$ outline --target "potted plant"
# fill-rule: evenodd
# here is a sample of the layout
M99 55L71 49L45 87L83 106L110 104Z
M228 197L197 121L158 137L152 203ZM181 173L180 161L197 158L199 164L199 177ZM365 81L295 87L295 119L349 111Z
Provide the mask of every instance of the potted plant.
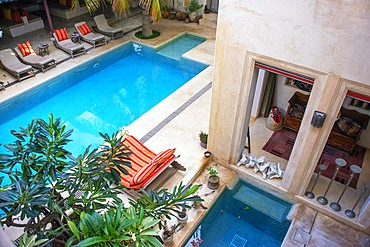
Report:
M171 244L173 241L174 234L176 230L176 225L168 226L167 221L168 220L164 220L163 223L163 228L162 239L165 245L166 244Z
M207 184L208 188L212 189L213 190L217 189L219 186L219 180L218 171L213 167L217 167L219 165L215 163L213 166L207 168L208 174L209 172L208 182Z
M208 134L202 131L200 131L199 136L200 140L200 144L203 148L207 148Z
M180 225L184 225L187 221L188 219L187 210L184 206L181 210L181 211L178 212L178 216L177 218Z
M169 6L167 4L163 4L162 9L162 17L166 19L168 18L170 14L169 13Z
M197 16L197 11L203 7L204 6L197 1L199 0L191 0L188 7L189 13L189 17L192 22L194 22Z
M62 120L50 114L48 121L37 119L33 120L26 128L22 128L18 131L12 130L15 142L3 145L9 152L0 154L0 161L1 165L0 174L5 174L10 177L10 182L0 188L0 209L6 214L4 218L0 219L0 226L17 227L32 235L23 237L33 239L37 242L42 239L48 239L48 245L59 246L84 246L88 243L94 243L94 246L100 246L108 242L116 246L146 246L148 241L157 247L162 246L158 239L161 215L173 216L178 212L177 208L182 207L191 208L185 203L201 200L194 196L200 185L183 185L181 181L171 192L166 189L158 191L143 191L137 199L131 201L129 207L120 207L123 203L119 196L122 192L123 187L118 184L120 177L115 168L125 171L125 166L130 166L128 154L122 147L123 137L117 132L111 135L100 133L104 145L90 151L88 147L85 152L76 158L71 156L69 151L65 147L71 140L73 130L68 130Z
M175 19L176 17L176 11L174 7L174 0L172 0L172 6L169 13L170 15L170 19Z

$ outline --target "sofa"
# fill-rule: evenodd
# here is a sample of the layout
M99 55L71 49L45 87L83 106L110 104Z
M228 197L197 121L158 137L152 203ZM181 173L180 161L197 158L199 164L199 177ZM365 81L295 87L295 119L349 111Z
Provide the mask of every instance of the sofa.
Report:
M342 149L347 151L352 154L356 146L357 142L360 138L362 131L367 127L369 120L369 115L363 114L358 112L354 110L350 110L342 107L340 111L340 115L335 123L327 141L327 143L331 145ZM285 127L298 132L305 110L309 97L309 95L306 95L299 92L295 92L288 102L289 103L284 121L284 127Z

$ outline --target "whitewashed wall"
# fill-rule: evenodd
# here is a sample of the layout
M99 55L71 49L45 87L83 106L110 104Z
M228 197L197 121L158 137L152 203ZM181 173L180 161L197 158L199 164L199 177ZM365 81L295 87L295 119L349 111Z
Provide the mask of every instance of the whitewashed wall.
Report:
M323 72L330 72L347 79L370 85L370 0L328 0L324 1L312 0L301 1L291 0L220 0L218 23L219 27L223 28L230 46L245 46L247 50Z

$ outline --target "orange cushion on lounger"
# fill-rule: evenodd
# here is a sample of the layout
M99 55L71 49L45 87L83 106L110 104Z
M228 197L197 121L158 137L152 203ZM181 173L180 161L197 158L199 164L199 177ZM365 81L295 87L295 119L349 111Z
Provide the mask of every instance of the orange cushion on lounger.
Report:
M17 44L17 45L19 48L21 52L23 57L25 57L26 56L34 53L34 51L29 41L25 42L27 43Z
M78 26L78 28L82 35L85 35L92 32L91 30L85 22L83 25Z
M158 164L151 162L149 164L141 168L132 178L130 182L130 184L131 186L139 184L145 181L152 173L156 168Z
M175 147L174 149L170 149L163 151L159 153L153 158L152 163L157 163L155 164L160 165L167 160L174 154L175 150Z
M59 42L64 40L69 39L69 37L66 31L66 28L61 28L63 29L56 30L54 31L56 35Z

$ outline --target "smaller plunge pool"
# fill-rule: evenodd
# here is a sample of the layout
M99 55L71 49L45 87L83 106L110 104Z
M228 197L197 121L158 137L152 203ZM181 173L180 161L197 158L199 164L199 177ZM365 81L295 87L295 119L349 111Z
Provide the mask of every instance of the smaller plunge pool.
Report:
M200 247L263 247L261 246L276 247L281 246L282 243L291 223L287 218L287 216L292 206L292 204L273 195L259 189L241 180L232 190L226 189L217 200L185 245L185 247L193 247L192 242L201 239Z

